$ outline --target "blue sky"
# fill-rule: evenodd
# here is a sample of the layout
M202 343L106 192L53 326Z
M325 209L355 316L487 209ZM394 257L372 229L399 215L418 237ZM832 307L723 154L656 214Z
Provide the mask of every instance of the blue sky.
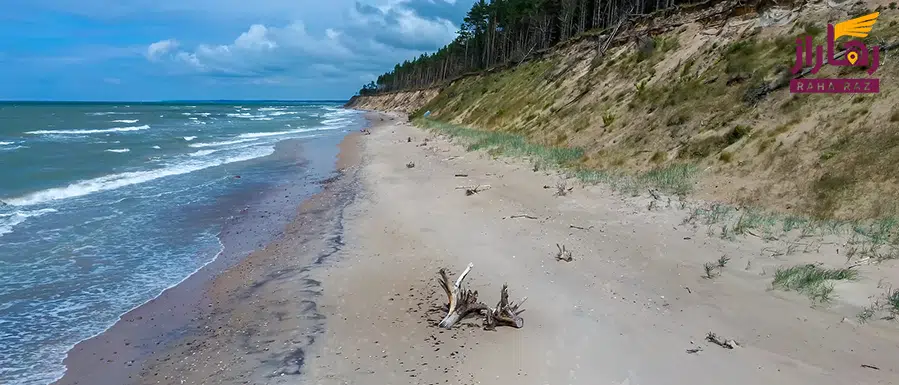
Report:
M347 99L363 85L393 67L395 63L435 50L451 41L472 0L25 0L9 0L0 17L0 100L112 100L223 99Z

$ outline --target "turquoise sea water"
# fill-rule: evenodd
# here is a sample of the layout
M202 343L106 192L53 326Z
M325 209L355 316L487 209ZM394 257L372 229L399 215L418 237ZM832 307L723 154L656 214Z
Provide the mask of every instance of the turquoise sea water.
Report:
M48 384L63 374L62 360L71 346L108 328L124 313L147 301L212 260L222 248L217 236L222 223L203 217L204 207L215 205L219 198L270 183L278 177L279 166L270 162L277 142L288 139L300 140L304 148L333 143L348 131L360 128L363 120L358 112L339 109L339 103L301 102L112 104L86 104L12 103L0 104L0 208L0 384Z

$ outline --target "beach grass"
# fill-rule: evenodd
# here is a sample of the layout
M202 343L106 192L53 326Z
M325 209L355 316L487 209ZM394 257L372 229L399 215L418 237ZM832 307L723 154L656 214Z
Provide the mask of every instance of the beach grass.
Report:
M847 268L835 269L825 268L811 264L808 264L776 269L773 283L774 287L790 291L796 291L807 295L813 300L821 302L827 302L831 300L834 289L833 284L829 281L844 280L855 280L858 276L858 272Z
M430 131L446 135L465 144L468 151L487 150L490 154L526 158L533 162L535 170L551 168L562 171L586 184L606 184L619 191L636 194L650 188L683 196L693 191L697 169L694 165L679 163L657 168L641 173L627 173L619 171L600 170L585 168L580 165L580 161L584 156L584 150L580 148L536 144L527 140L524 136L514 133L474 129L426 118L415 118L413 123Z

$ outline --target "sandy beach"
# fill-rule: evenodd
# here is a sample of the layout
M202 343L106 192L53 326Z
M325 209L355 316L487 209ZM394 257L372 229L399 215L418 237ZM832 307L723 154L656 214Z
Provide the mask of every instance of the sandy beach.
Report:
M772 269L785 261L758 256L765 244L759 239L723 240L683 221L689 211L674 203L647 211L648 197L624 197L601 186L577 186L564 196L553 195L560 177L552 172L534 172L528 162L466 151L462 146L411 125L404 116L369 113L371 135L351 134L341 145L338 175L325 183L324 191L304 203L281 237L217 275L209 284L185 289L198 298L190 309L171 311L191 319L187 328L135 362L126 382L140 384L519 384L717 384L723 381L736 384L890 384L898 380L894 359L899 337L894 328L880 324L860 325L852 319L859 309L850 298L825 307L811 305L807 297L794 293L770 290ZM512 301L527 297L524 327L482 331L480 316L466 319L450 330L437 328L446 298L436 282L438 268L445 267L457 275L470 261L475 266L465 282L488 306L497 303L502 285L509 284ZM732 260L716 280L702 278L703 263L728 255ZM77 368L60 383L93 383L87 364ZM709 331L740 344L729 350L704 340ZM565 245L575 258L570 262L556 260L556 243ZM889 278L893 270L865 269L866 279ZM468 196L459 187L482 186L481 192Z
M774 268L787 261L758 255L765 243L751 239L730 241L706 234L705 229L682 224L688 213L677 205L648 211L648 198L621 196L601 186L575 187L567 196L553 196L558 175L533 171L527 162L472 152L414 127L397 115L398 124L377 125L362 141L361 193L344 215L346 244L325 276L319 308L326 318L325 334L308 358L306 383L315 384L638 384L749 384L772 383L805 384L888 384L899 380L892 357L899 343L894 327L871 324L860 326L852 320L858 309L848 297L827 307L812 306L806 296L769 289ZM482 331L478 316L448 331L437 328L445 298L436 281L436 270L446 266L456 275L471 261L475 267L466 281L490 307L498 301L501 285L508 282L513 300L526 296L525 327ZM702 278L702 265L726 254L732 259L716 280ZM709 332L740 343L737 349L725 349L704 340ZM890 269L872 268L862 271L868 280L895 277ZM555 260L557 242L573 251L573 262ZM828 256L833 251L822 249L819 255L786 257L794 264ZM491 187L470 197L456 187L477 185Z

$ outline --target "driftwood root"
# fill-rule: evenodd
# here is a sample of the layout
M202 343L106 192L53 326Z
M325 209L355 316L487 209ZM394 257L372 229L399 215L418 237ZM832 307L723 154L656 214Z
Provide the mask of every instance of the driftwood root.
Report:
M474 265L470 263L454 282L450 281L447 270L442 268L438 272L438 281L447 297L448 304L447 315L439 322L438 326L446 329L450 328L471 313L476 313L485 315L484 326L485 330L493 330L498 326L511 326L517 328L523 327L525 321L519 316L525 310L520 307L527 298L516 304L508 301L508 286L504 284L501 291L501 297L496 307L492 309L478 301L478 292L465 289L462 283Z

